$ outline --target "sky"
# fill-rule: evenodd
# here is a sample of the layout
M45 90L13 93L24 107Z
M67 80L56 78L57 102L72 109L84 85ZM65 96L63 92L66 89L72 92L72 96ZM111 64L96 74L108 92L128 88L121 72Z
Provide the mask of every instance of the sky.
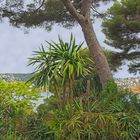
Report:
M70 33L72 32L76 39L77 43L84 41L83 33L82 32L80 27L76 26L71 29L66 29L62 27L55 25L52 30L53 31L48 32L41 28L31 29L28 32L30 33L25 33L24 29L19 29L9 25L9 24L6 20L2 23L0 23L0 73L29 73L33 71L33 67L31 67L27 66L28 62L28 58L32 56L33 52L34 51L38 50L41 44L46 45L45 41L52 41L50 40L57 41L58 39L58 35L60 35L63 39L67 41L70 37ZM97 20L94 24L95 31L98 39L101 45L101 46L109 48L104 42L105 37L103 33L101 31L101 21ZM133 76L134 75L128 73L127 68L126 66L123 66L121 70L114 74L114 77L119 78L124 78Z

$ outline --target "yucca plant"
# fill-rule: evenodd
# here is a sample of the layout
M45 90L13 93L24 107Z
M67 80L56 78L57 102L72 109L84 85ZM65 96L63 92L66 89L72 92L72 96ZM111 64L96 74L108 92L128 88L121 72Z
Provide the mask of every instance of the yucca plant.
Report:
M83 43L76 45L75 39L73 38L72 33L70 39L69 43L65 42L59 37L59 44L54 43L56 42L50 43L50 53L52 57L53 55L54 61L55 61L57 65L56 64L56 68L54 71L55 76L58 68L60 71L60 75L62 75L62 85L68 78L69 83L70 93L69 99L71 111L72 111L73 99L73 95L74 81L76 77L81 76L87 75L90 71L90 67L86 68L87 64L93 63L89 56L85 57L82 56L83 52L84 54L85 49L82 48Z
M66 92L66 82L70 83L69 84L69 92L70 90L69 100L71 111L72 113L73 99L73 94L74 82L75 78L80 76L84 76L91 72L91 70L93 67L93 62L90 58L89 56L85 55L85 50L87 49L82 48L83 43L76 45L76 43L75 39L71 33L70 41L68 42L64 42L59 36L59 42L57 43L53 42L47 42L48 46L47 45L48 51L45 51L44 47L42 46L41 50L36 52L35 51L35 56L32 58L30 58L29 65L37 65L36 69L35 70L35 74L32 79L29 80L35 82L37 86L45 86L47 83L48 79L49 79L51 83L55 83L54 85L56 86L55 89L57 92L60 99L60 86L58 89L57 79L62 79L58 81L61 81L63 89L63 94L64 104L66 101L65 102Z

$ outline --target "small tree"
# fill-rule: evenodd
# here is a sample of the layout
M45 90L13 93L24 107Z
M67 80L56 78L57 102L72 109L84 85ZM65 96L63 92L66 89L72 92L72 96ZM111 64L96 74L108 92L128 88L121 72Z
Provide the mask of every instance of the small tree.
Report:
M37 57L30 58L30 65L34 64L32 65L38 64L36 73L37 71L37 74L41 75L41 77L44 77L44 73L46 78L47 77L51 80L57 79L57 78L61 79L62 83L63 91L64 91L63 95L63 99L65 99L66 96L66 83L68 80L69 84L69 91L70 89L69 102L72 113L73 99L73 94L74 82L75 78L79 76L83 76L91 72L92 68L91 67L87 67L87 64L91 64L89 66L94 62L88 57L84 57L80 54L84 54L81 52L85 52L83 48L82 49L82 44L76 45L75 40L71 34L71 37L69 43L65 42L60 38L59 39L59 43L55 43L55 42L50 43L48 42L49 45L48 52L45 52L43 47L42 46L42 51L36 52ZM30 80L35 80L39 81L39 82L36 83L44 83L48 81L45 81L39 77L36 77L36 75ZM38 86L43 86L39 84ZM41 80L43 80L43 82L41 82ZM44 79L47 80L49 79ZM59 97L60 99L60 94ZM63 101L66 102L65 100Z

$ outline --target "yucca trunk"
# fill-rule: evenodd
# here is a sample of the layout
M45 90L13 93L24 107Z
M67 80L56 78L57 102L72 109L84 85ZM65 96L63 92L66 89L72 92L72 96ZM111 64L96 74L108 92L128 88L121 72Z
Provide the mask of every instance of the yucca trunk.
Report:
M87 110L89 113L90 109L90 80L87 80L86 85L86 98Z
M53 84L56 94L56 95L58 99L58 108L62 107L61 106L61 102L60 93L56 79L54 79L54 83Z
M73 93L74 81L71 77L69 82L70 86L69 84L70 88L70 92L69 97L70 111L71 116L73 113Z
M54 90L55 88L57 98L61 99L60 98L60 93L57 85L55 83L54 86Z
M64 82L63 89L63 94L62 103L63 107L62 105L63 111L66 111L66 79Z

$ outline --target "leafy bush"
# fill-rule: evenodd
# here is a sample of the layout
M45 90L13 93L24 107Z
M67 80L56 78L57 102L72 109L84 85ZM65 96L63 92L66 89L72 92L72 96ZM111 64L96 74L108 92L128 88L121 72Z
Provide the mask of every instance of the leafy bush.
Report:
M30 84L25 84L21 82L6 82L0 81L0 120L0 139L3 140L9 140L18 139L17 136L20 137L20 133L19 135L18 132L17 126L18 126L20 121L23 117L24 116L31 114L33 111L34 105L34 101L35 101L40 97L38 89L32 89Z

